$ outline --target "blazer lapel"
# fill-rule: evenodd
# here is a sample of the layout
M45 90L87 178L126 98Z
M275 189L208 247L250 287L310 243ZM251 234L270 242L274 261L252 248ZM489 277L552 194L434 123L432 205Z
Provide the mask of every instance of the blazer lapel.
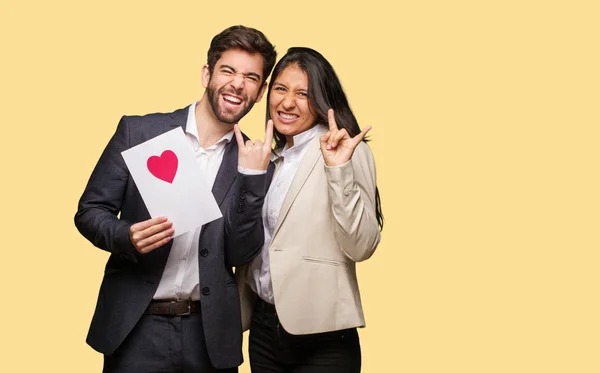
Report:
M289 188L281 208L276 226L273 233L272 240L275 238L289 210L302 187L313 170L318 161L321 157L320 144L320 137L326 130L322 133L320 130L310 142L298 169Z
M185 132L187 121L189 106L181 109L179 109L173 112L169 115L171 119L170 121L166 121L163 125L163 133L173 129L177 127L182 127L183 131Z
M226 146L222 162L213 185L212 192L216 201L220 207L227 193L237 176L237 170L238 150L237 143L234 136Z
M237 175L237 143L234 137L226 146L224 155L212 188L212 192L218 205L221 205L227 192L231 186ZM166 132L179 126L185 131L189 109L189 105L170 114L171 120L165 122L163 128L165 133Z

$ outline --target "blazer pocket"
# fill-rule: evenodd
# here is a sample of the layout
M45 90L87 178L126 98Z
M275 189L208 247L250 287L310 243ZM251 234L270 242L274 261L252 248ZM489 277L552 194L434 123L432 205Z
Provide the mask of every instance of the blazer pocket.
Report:
M318 258L307 256L303 256L303 260L307 262L321 264L340 267L347 268L349 268L348 267L347 263L333 260Z

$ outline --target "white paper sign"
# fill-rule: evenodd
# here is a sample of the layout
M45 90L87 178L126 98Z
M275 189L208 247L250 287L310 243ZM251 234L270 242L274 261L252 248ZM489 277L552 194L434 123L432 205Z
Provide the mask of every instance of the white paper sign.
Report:
M166 216L172 223L175 231L175 237L221 217L222 215L209 186L201 172L192 149L180 126L121 153L149 212L152 217Z

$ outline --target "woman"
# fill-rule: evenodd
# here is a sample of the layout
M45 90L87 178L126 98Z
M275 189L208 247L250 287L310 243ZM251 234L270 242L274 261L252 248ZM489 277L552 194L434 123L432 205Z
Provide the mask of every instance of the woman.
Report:
M241 285L243 323L246 331L251 320L249 349L252 372L359 372L361 364L360 346L356 328L365 326L354 263L370 258L379 242L383 222L375 179L375 167L372 154L364 139L369 127L361 132L333 68L321 54L309 48L290 48L287 53L275 66L268 89L267 104L267 120L273 120L275 145L274 156L276 171L263 207L263 220L265 239L263 250L251 263L237 271L238 281Z

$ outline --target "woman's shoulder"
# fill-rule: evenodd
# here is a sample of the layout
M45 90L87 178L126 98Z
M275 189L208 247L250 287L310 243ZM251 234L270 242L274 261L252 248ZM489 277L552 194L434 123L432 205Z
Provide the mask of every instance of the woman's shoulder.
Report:
M357 146L354 151L354 153L353 157L357 155L371 159L373 159L373 154L371 150L369 145L365 141L361 141Z

